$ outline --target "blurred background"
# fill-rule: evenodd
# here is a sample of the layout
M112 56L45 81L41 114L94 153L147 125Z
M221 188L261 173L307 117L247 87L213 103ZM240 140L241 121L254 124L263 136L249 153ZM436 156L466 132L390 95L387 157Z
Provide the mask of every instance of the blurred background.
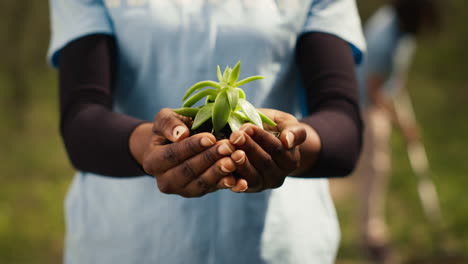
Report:
M12 1L2 0L0 4L0 138L0 233L0 263L61 263L64 231L63 210L63 200L74 171L67 160L58 132L57 89L56 72L47 65L45 58L50 34L47 2L34 0ZM466 26L466 16L468 12L468 0L443 0L444 16L442 29L437 35L426 37L420 41L409 75L409 89L421 127L422 138L427 149L430 167L439 195L444 220L443 233L436 235L424 216L417 192L417 182L410 167L401 135L397 132L392 135L393 169L388 192L387 215L392 243L400 254L404 263L468 263L461 260L442 260L441 256L464 256L468 251L468 195L465 189L468 185L468 61L468 30ZM356 179L350 178L332 180L332 189L342 229L342 240L337 263L367 263L359 245L357 230ZM357 0L363 22L385 1L381 0Z

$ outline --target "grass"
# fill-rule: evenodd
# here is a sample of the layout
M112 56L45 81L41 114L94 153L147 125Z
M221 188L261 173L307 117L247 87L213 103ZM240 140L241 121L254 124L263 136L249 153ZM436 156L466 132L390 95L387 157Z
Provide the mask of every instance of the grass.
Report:
M0 131L0 136L4 139L0 151L0 182L0 263L61 263L64 227L63 216L63 199L73 172L67 160L58 134L57 109L57 100L54 90L55 85L54 76L50 71L43 75L33 78L34 90L30 92L32 99L21 126L21 130L14 129L21 120L17 120L14 114L3 108L0 115L0 121L3 125Z

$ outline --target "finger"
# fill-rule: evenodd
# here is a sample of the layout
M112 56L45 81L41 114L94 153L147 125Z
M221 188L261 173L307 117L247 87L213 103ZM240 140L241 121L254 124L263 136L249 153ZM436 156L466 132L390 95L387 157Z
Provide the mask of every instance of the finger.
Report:
M240 131L243 132L249 136L258 144L269 153L277 151L284 151L285 148L283 147L281 142L276 136L269 132L259 127L249 124L241 127ZM236 139L239 145L242 143L242 140ZM236 141L234 138L239 134L234 133L233 140Z
M245 131L264 151L270 155L276 165L284 171L289 172L297 168L299 160L299 153L294 149L289 150L285 148L280 140L270 133L256 126L249 125L241 127L241 130ZM244 141L242 140L236 139L237 136L242 137L241 132L237 133L233 133L231 136L233 141L238 143L234 145L238 148L242 148L240 144ZM255 159L248 154L250 160ZM255 167L257 165L254 163Z
M179 115L169 108L165 108L161 110L156 116L154 122L153 132L158 133L162 135L170 141L172 142L176 142L186 138L191 134L189 128L191 125L191 118Z
M281 132L280 139L283 144L287 149L291 149L303 143L306 139L307 134L303 124L302 124L291 114L271 109L258 109L271 117L277 124L276 129Z
M281 141L284 147L288 149L292 149L297 146L303 143L307 137L307 133L305 127L304 129L304 125L298 122L291 122L286 124L282 124L282 128L280 128L281 133L279 138Z
M246 180L242 178L240 180L239 178L235 186L230 189L232 191L238 193L244 192L248 190L248 184Z
M202 174L216 163L220 166L224 166L220 169L227 171L233 171L231 169L234 163L231 160L231 164L227 164L226 162L218 163L221 158L228 156L233 152L233 147L227 140L223 140L218 142L212 147L198 154L193 156L167 171L168 174L172 181L176 183L180 188L184 188L191 182L200 177ZM206 181L210 188L217 183L219 179L215 179L217 180L213 183L212 181ZM223 175L227 175L226 173Z
M237 150L230 156L236 165L236 172L241 178L245 179L245 187L242 183L236 183L235 191L244 191L246 185L250 189L246 190L254 192L262 189L263 183L263 179L262 177L248 159L245 152L242 150Z
M188 197L198 197L217 190L217 185L220 180L235 171L236 167L233 162L231 158L226 157L219 160L213 165L204 172L197 178L193 179L183 190L183 196Z
M217 184L216 188L219 189L229 189L235 186L237 182L236 178L231 174L228 175L220 179Z
M281 170L270 155L246 133L242 131L237 132L232 134L230 139L235 142L237 141L235 145L236 149L240 149L244 151L249 162L256 170L259 174L255 175L250 174L243 176L248 181L249 185L253 185L256 187L262 183L262 185L265 185L265 177L271 178L278 174ZM245 139L238 142L235 138L238 135L242 135ZM264 178L260 178L256 175L262 175L260 176ZM247 132L252 134L251 131L247 131ZM241 145L242 141L245 143ZM279 141L278 139L275 140Z
M215 145L216 139L211 133L201 133L185 139L179 142L154 147L151 153L145 157L143 164L144 170L152 175L164 172L180 164L189 158L198 154Z

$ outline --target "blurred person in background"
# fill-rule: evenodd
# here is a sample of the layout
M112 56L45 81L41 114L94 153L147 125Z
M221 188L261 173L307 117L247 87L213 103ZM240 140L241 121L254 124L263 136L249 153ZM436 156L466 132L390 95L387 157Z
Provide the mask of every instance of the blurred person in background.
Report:
M329 194L327 177L347 175L352 171L360 153L362 125L360 116L355 68L365 46L355 1L287 0L232 1L130 0L51 0L52 36L48 60L59 70L61 133L70 159L77 170L66 200L66 228L65 263L298 263L333 263L339 243L339 229L333 204ZM178 108L185 90L197 81L214 78L217 65L230 65L242 60L242 74L266 76L265 80L244 91L255 106L278 109L264 111L278 123L281 134L279 139L256 126L246 125L227 140L217 141L210 132L189 136L190 120L177 115L165 107ZM298 93L298 82L306 91ZM235 170L241 178L232 177ZM305 93L310 99L306 107Z
M395 99L398 94L406 91L406 77L416 46L416 38L421 35L432 31L438 27L439 19L439 8L436 0L393 0L388 4L381 7L370 17L364 28L365 37L367 42L368 52L362 65L358 70L358 77L360 84L361 103L363 107L364 122L366 127L363 154L359 163L358 176L360 180L360 231L362 243L370 257L376 263L398 263L398 256L391 247L385 217L385 199L389 177L391 170L391 154L390 139L392 124L397 125L408 145L420 138L416 121L404 114L404 109L396 108Z

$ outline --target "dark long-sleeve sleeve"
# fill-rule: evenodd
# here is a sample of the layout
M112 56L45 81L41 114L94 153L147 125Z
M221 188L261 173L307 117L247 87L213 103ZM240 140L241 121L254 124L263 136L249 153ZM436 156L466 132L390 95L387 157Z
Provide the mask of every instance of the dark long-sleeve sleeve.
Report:
M92 35L77 40L68 45L62 50L59 58L61 133L71 162L79 170L88 171L110 176L132 176L145 174L133 158L129 149L128 142L131 132L144 121L112 112L112 82L114 78L115 52L115 45L113 37L102 35ZM357 91L352 54L347 43L334 36L318 33L311 33L302 36L298 41L296 57L308 94L310 115L302 121L311 125L319 134L322 144L322 150L312 172L313 176L328 177L347 175L353 169L360 153L362 127L357 100ZM334 52L323 52L329 50Z
M140 166L132 157L129 147L129 138L135 127L144 121L112 111L112 84L115 73L115 41L111 36L101 35L90 35L74 41L62 49L59 60L60 117L60 131L69 157L74 167L79 170L92 172L115 177L145 175Z
M358 94L354 60L350 47L345 41L335 36L323 33L308 33L301 36L296 46L296 60L307 92L309 116L301 120L312 126L318 134L321 140L321 151L311 173L313 177L333 177L346 176L352 172L358 160L361 151L363 126L358 103Z

